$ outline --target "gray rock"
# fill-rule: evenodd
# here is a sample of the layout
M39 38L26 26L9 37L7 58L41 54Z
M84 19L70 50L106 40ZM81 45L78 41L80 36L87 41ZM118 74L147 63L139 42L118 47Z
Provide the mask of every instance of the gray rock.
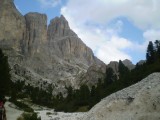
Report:
M139 65L144 65L142 64L146 63L146 60L141 60L136 64Z
M119 67L118 69L119 63L116 61L111 61L107 66L107 68L112 68L114 72L117 76L118 79L119 77ZM130 60L126 59L127 60L123 60L122 63L130 70L131 70L135 68L135 66Z
M55 118L51 120L60 120L60 118L58 117Z
M59 57L65 60L75 62L73 63L83 64L88 66L94 63L95 62L93 53L91 49L87 47L77 35L71 30L67 21L64 17L63 14L61 17L57 17L51 20L51 21L48 28L48 37L50 49L51 50L53 54L55 54Z
M124 89L110 95L102 100L96 105L79 120L141 120L158 120L160 117L160 92L156 92L159 91L160 91L160 73L153 73L141 81L136 84ZM150 89L148 89L148 86L150 86Z
M99 81L99 79L102 83L105 76L106 68L106 66L102 64L100 65L94 64L92 65L87 69L87 73L83 76L84 77L80 79L82 79L81 84L87 84L91 89L91 86L96 86Z
M53 41L62 40L60 39L67 36L71 36L69 37L73 36L77 37L77 36L70 28L68 22L62 14L61 17L57 17L51 20L49 25L48 28L48 40L50 41L55 40Z
M111 61L107 66L107 67L112 68L115 73L118 73L119 72L118 67L119 63L116 61Z
M0 47L2 48L9 49L13 48L15 50L19 52L21 52L21 41L24 39L25 35L25 30L26 26L24 17L21 14L16 8L13 2L13 0L0 0Z
M131 70L135 68L135 66L130 60L126 59L121 62L125 65L125 66L129 68L129 70Z
M25 15L26 25L26 40L25 38L23 49L24 49L24 53L31 55L32 55L36 52L40 52L41 46L47 42L47 16L45 14L35 13L29 13Z

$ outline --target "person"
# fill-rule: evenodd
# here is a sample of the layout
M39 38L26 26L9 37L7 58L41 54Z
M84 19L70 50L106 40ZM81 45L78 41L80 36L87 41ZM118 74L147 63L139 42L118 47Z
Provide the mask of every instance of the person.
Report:
M6 111L4 106L5 100L6 99L0 99L0 120L6 120Z
M3 119L4 114L3 116L4 113L4 108L3 101L0 101L0 120L4 120Z

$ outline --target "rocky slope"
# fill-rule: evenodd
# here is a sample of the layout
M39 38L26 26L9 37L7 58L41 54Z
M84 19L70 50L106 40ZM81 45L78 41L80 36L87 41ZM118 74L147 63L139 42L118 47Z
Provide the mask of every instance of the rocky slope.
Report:
M154 73L150 75L149 76L138 83L122 90L112 94L109 96L105 98L99 103L96 105L87 113L80 119L83 120L159 120L160 118L160 73Z
M30 84L34 86L42 86L44 89L49 83L53 86L55 93L65 91L65 86L71 86L77 89L81 84L85 83L89 85L95 84L98 80L100 78L104 77L105 70L106 66L102 61L95 57L91 49L85 45L79 37L71 30L67 21L63 15L55 18L51 20L49 26L47 26L47 17L45 14L35 13L36 12L29 13L23 16L16 8L14 4L13 0L0 0L0 46L9 58L9 63L11 67L12 79L13 81L20 80L25 80L26 84Z

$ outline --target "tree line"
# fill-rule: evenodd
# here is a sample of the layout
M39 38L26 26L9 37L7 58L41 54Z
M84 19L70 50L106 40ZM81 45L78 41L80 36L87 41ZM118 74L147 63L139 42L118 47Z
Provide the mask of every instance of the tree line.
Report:
M122 62L120 59L118 69L119 74L118 76L116 75L112 69L113 68L107 68L106 70L106 74L105 79L99 79L97 85L93 86L90 88L86 85L85 84L81 85L80 89L76 90L75 90L71 87L66 87L68 93L67 97L63 97L62 93L57 94L59 95L53 96L51 92L55 89L51 86L50 87L49 85L47 90L43 90L42 88L37 87L33 87L30 85L25 85L24 81L11 82L10 77L9 70L10 72L9 66L7 61L7 57L4 56L1 50L0 51L0 79L2 84L0 84L0 91L3 96L6 94L10 94L12 97L12 99L23 98L29 98L35 103L41 105L47 106L51 108L53 108L58 111L72 112L79 111L87 111L102 99L107 96L117 91L136 83L144 78L150 74L154 72L160 72L160 41L156 40L154 43L150 41L147 48L146 55L146 62L142 64L137 64L135 68L133 70L129 70ZM11 89L8 93L8 85L12 85L12 91Z

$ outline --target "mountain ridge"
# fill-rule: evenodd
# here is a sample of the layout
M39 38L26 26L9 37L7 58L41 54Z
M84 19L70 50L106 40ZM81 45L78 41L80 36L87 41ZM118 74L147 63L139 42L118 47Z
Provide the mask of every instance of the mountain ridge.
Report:
M0 46L8 57L11 68L11 72L12 80L15 81L19 80L22 81L26 81L26 84L30 84L34 86L40 86L36 83L41 83L43 87L47 87L50 83L56 91L65 93L65 86L71 86L76 89L80 86L82 81L85 81L86 77L81 78L87 74L87 71L90 66L94 67L94 69L100 68L102 74L99 76L95 71L92 75L92 71L88 71L94 79L90 79L90 76L87 76L87 80L94 83L98 82L98 78L103 78L105 73L106 65L96 57L94 55L91 49L85 45L81 39L70 29L68 22L63 15L55 18L51 20L49 25L47 25L47 15L35 12L30 12L23 16L16 8L13 0L0 0L1 4L0 19L0 23L1 27L0 32ZM47 81L46 85L42 84ZM96 72L99 73L99 71Z

